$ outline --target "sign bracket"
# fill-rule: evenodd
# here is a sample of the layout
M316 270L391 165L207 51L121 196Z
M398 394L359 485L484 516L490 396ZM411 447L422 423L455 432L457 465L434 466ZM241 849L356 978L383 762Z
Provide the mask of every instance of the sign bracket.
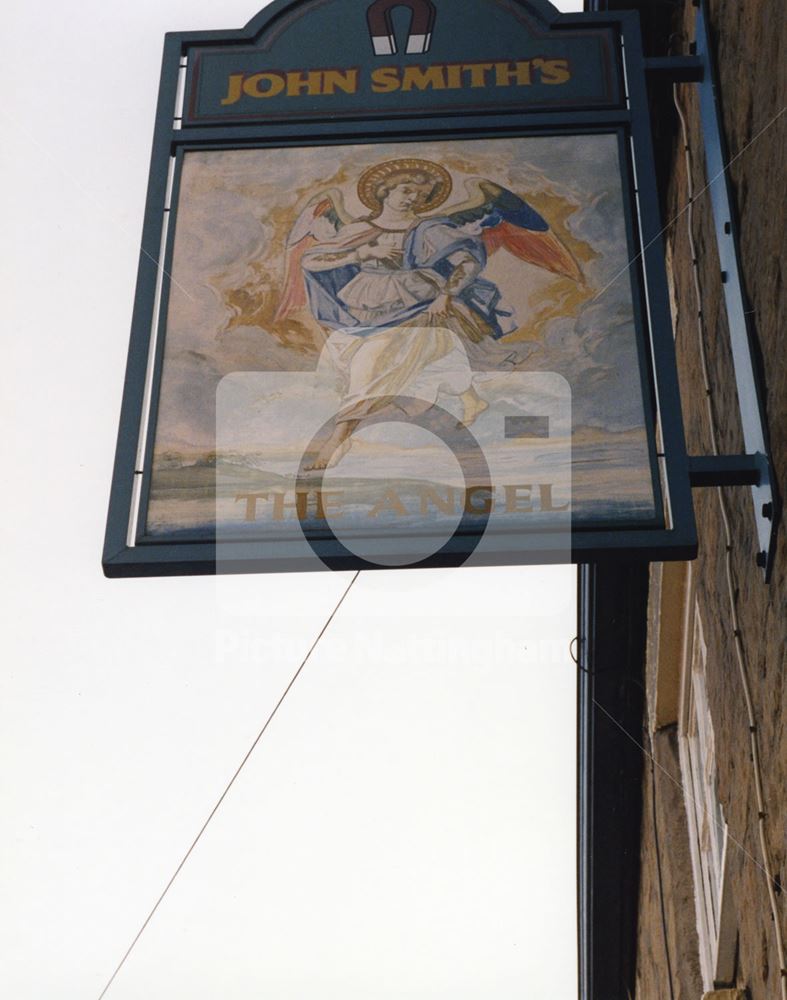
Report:
M727 315L734 376L738 398L745 454L733 456L706 456L689 458L691 486L749 485L752 491L753 513L758 542L757 565L762 568L766 582L770 580L776 549L776 538L782 503L777 494L768 435L764 380L757 362L756 336L745 294L739 251L740 237L728 168L730 161L724 137L715 66L708 31L707 0L701 0L697 5L695 28L696 41L691 45L691 55L646 59L645 68L653 79L697 83L708 185L721 271L721 280Z
M767 457L763 454L692 456L688 457L690 483L693 488L702 487L735 486L745 485L759 486L767 476Z
M671 82L701 82L704 76L705 68L703 60L695 55L685 56L653 57L644 59L646 72L657 79L665 79Z

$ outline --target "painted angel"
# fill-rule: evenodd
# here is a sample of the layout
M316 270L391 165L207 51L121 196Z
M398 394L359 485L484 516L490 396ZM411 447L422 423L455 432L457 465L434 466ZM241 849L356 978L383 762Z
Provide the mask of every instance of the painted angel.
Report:
M305 306L330 335L326 345L337 368L344 376L346 391L336 416L334 432L313 463L313 469L336 464L349 446L349 439L359 422L397 397L414 397L428 406L441 394L458 396L462 404L464 424L468 426L489 406L473 389L471 369L463 343L500 338L516 329L515 317L503 304L497 285L482 276L489 256L503 248L519 259L580 282L580 267L540 214L517 195L489 180L479 178L466 182L469 199L442 214L437 211L452 192L450 173L432 161L410 158L385 161L366 170L358 180L358 198L372 213L361 219L349 218L337 189L317 196L303 210L289 236L284 289L276 319L281 321Z

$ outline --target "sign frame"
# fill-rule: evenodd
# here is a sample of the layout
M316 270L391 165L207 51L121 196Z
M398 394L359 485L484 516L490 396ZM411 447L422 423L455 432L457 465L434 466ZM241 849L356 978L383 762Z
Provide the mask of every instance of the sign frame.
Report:
M639 22L637 13L560 14L543 0L500 0L538 19L550 30L608 29L619 39L624 102L601 109L503 109L498 113L443 112L430 117L350 116L341 120L280 120L246 124L186 124L182 113L188 81L187 54L196 47L249 46L262 31L303 4L277 0L237 31L167 33L165 41L131 335L103 559L104 572L109 577L304 570L316 569L316 559L292 560L284 544L276 555L262 561L249 543L149 541L138 537L136 524L150 469L151 422L160 374L168 274L177 201L177 166L189 150L384 142L615 132L629 149L630 181L623 175L629 242L639 248L634 299L637 329L647 331L648 386L643 385L646 414L658 429L660 465L669 524L661 527L573 529L570 558L576 563L632 559L657 560L694 558L697 543L674 350ZM483 560L492 564L565 561L565 542L546 532L524 550L502 543ZM474 549L473 539L454 539L451 545L420 565L460 566ZM327 542L318 554L331 569L370 568Z

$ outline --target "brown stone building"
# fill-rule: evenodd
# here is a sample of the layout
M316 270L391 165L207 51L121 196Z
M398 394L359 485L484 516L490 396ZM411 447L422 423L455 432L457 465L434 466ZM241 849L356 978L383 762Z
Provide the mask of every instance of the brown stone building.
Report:
M785 731L785 649L787 645L787 555L782 524L769 583L764 580L749 486L694 489L700 555L692 564L652 564L646 583L642 569L630 571L647 597L644 681L637 907L630 915L630 959L625 985L609 986L609 1000L691 1000L747 997L751 1000L781 1000L787 989L784 949L787 936L787 735ZM716 61L733 205L739 230L744 299L754 342L777 488L787 467L787 367L784 353L785 307L784 280L787 55L784 0L711 0L705 7ZM710 189L725 178L707 175L697 85L664 81L653 83L652 106L676 344L689 455L745 453ZM647 55L692 54L698 4L689 0L589 0L588 10L641 9Z

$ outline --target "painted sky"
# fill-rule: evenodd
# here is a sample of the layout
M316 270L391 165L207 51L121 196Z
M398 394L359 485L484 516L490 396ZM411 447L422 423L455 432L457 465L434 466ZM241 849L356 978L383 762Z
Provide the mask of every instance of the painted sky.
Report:
M109 581L101 575L100 554L127 351L164 31L240 27L257 9L243 0L139 0L134 5L88 0L69 6L46 0L7 11L8 48L0 69L6 95L1 167L6 190L7 362L3 367L4 465L9 474L3 530L0 866L0 994L19 1000L96 998L349 581L346 573ZM575 627L575 571L568 567L363 574L286 706L108 994L106 1000L245 1000L250 996L367 1000L382 980L403 996L410 972L424 1000L446 995L437 977L451 969L478 995L575 998L575 667L567 653ZM344 970L338 985L313 982ZM31 51L48 71L31 74Z

